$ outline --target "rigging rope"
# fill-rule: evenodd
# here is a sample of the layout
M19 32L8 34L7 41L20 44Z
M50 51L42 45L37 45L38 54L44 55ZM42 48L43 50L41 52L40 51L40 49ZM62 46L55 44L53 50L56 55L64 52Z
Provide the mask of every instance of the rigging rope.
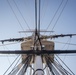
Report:
M59 19L62 14L62 13L64 10L68 2L68 0L66 0L66 2L64 6L59 15L52 29L53 32L54 27L55 27Z
M48 58L47 57L46 55L45 58L47 64L49 68L51 73L54 75L55 75L55 71L57 75L59 75L59 74L50 62ZM52 69L53 67L53 71Z
M66 42L69 43L66 50L70 49L69 48L69 44L71 43L71 38ZM67 54L65 54L63 61L65 60ZM66 44L63 46L63 49L66 45Z
M35 0L35 28L37 32L37 0Z
M60 59L58 55L56 55L59 59L67 68L73 75L75 75L67 65Z
M38 25L38 31L39 33L38 33L40 37L40 13L41 4L41 0L39 0L39 14Z
M40 0L39 1L39 16L38 25L37 27L37 17L38 19L37 12L38 14L37 9L37 0L35 0L35 33L34 46L38 45L37 44L38 41L41 47L42 50L42 46L40 36ZM38 30L37 28L38 27ZM39 33L38 34L38 32L39 32Z
M52 59L51 60L49 56L47 56L47 59L48 61L47 62L48 62L49 66L51 66L52 63L52 67L50 67L51 68L53 67L53 72L55 70L55 72L57 74L58 72L57 71L59 71L59 74L58 75L61 73L61 74L66 75L68 74L71 75L71 73L70 73L62 67L60 63L57 63L55 60L54 61ZM55 70L55 67L56 67L56 70ZM53 63L52 62L53 62ZM57 69L58 69L58 70ZM57 71L56 70L57 70ZM72 73L73 74L73 73Z
M58 41L54 41L55 43L66 44L76 46L76 44L70 43L62 42Z
M46 31L47 31L51 24L58 12L64 0L61 1L61 2L54 15L47 28L46 27ZM45 33L44 32L44 34L45 34Z
M41 24L41 26L45 16L45 14L47 10L47 8L49 4L48 5L49 2L45 0L44 0L43 4L44 3L42 7L41 11L44 11L44 13L41 13L41 20L42 18ZM45 12L43 8L46 4L45 10Z
M24 75L26 72L27 68L29 65L32 57L30 56L32 55L28 55L26 59L25 58L24 67L23 65L22 69L19 70L16 75L21 74L19 75Z
M19 62L21 58L21 56L17 61L12 70L14 70L16 66ZM20 65L22 63L21 61ZM11 70L11 72L12 72L12 71Z
M12 63L9 67L5 72L3 75L5 75L14 63L18 58L20 55L17 56L17 57Z
M66 50L70 47L69 46L71 39L69 37L69 39L64 45L61 49L64 49L65 46L68 45L67 49ZM69 44L67 44L67 43L68 43Z
M60 63L57 63L54 59L54 64L60 72L64 74L64 75L69 73L71 75L71 74L60 65Z
M10 3L9 0L7 0L7 2L9 5L12 11L18 22L23 31L24 31L24 29L21 24L17 16ZM27 36L26 33L25 35Z
M16 0L13 0L13 1L17 8L23 19L30 31L31 31L30 27L29 26L21 12L19 8L18 7L18 6L15 1Z
M8 55L6 55L7 58L9 62L10 65L11 63L9 59ZM5 48L5 47L9 50L6 46L3 46L4 50Z

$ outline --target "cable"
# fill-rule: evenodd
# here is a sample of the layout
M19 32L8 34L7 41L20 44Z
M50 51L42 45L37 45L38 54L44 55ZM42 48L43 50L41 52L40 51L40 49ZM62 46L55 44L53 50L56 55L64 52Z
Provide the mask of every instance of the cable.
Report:
M11 5L9 1L10 0L7 0L7 2L9 5L12 11L18 22L23 31L24 31L24 30L18 18ZM27 36L26 33L25 35Z
M18 58L20 55L17 56L17 57L9 67L5 72L3 75L5 75L7 72L11 67Z
M76 46L76 44L71 43L67 43L58 41L54 41L55 43L66 44Z
M47 31L51 24L58 12L64 0L61 1L61 2L54 15L47 28L46 27L46 31ZM45 34L45 33L44 32L44 34Z
M30 65L28 66L34 71L35 71L33 67Z
M41 40L40 40L40 0L39 0L39 20L38 20L38 30L37 30L37 0L35 0L35 39L34 39L34 47L37 44L37 41L39 41L41 48L42 49L42 44L41 44ZM39 31L38 30L39 30ZM39 33L38 33L39 32Z
M49 58L47 59L49 64L51 64L51 62L53 62L53 64L56 68L58 68L56 69L57 71L59 70L59 72L60 72L65 75L66 74L66 75L69 73L71 75L67 70L64 69L64 68L61 66L61 64L56 62L55 60L53 61L49 56L47 56ZM60 62L56 59L57 61ZM58 69L58 70L57 69Z
M39 33L38 33L40 37L40 13L41 4L41 0L39 0L39 14L38 25L38 31Z
M41 26L44 19L45 15L45 14L47 10L47 8L49 4L48 5L49 2L45 0L44 1L44 3L41 10L42 11L45 13L41 13L41 19L42 19L41 24ZM46 6L45 8L45 12L43 9L44 6Z
M46 57L45 55L45 59L47 64L49 68L51 73L54 75L56 74L53 72L51 65L50 67L50 63L52 65L49 60L47 55Z
M54 64L61 73L64 73L64 75L69 73L71 75L66 69L65 70L56 58L57 62L54 60Z
M63 49L67 44L68 42L68 46L66 50L69 48L69 43L70 45L69 41L72 39L70 37L69 39L64 45L61 49Z
M67 75L68 75L68 72L69 74L70 75L71 75L69 72L63 68L60 64L55 61L54 60L54 64L56 67L62 74Z
M6 55L7 59L9 63L10 65L11 63L9 59L8 55ZM5 48L5 47L9 50L6 46L3 46L4 50Z
M42 51L42 45L41 40L38 34L38 38L40 45Z
M60 60L67 68L73 75L75 75L67 65L60 59L58 55L56 55Z
M21 58L22 57L20 57L14 66L13 69L14 71L14 69L19 62ZM22 63L22 62L21 61L21 63Z
M37 32L37 0L35 0L35 28Z
M67 0L64 6L57 19L52 29L52 32L57 23L59 19L62 14L62 13L66 6L68 2L68 0Z
M22 70L20 70L17 74L23 75L23 73L24 75L26 71L28 66L29 66L32 56L30 55L28 55L25 60L25 62ZM21 71L22 71L22 72L21 73Z
M13 1L17 8L23 19L29 29L30 30L31 30L28 24L23 16L16 3L15 0L13 0Z
M71 43L71 38L66 42L69 43L67 49L66 50L70 49L69 48L69 44ZM63 61L65 60L67 54L65 54ZM63 46L63 49L66 45L66 44Z
M37 43L38 41L39 43L42 51L42 45L41 40L38 33L37 32L35 36L34 47ZM37 36L37 40L36 38Z

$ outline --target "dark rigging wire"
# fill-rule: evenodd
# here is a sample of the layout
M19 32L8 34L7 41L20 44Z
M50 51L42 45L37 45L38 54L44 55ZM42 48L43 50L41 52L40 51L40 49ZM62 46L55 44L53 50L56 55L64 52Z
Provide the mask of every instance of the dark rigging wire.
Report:
M41 4L41 0L39 0L39 15L38 26L38 31L39 33L38 33L40 37L40 11Z
M22 57L20 57L15 64L11 72L10 73L16 68L16 66L19 62L21 58ZM20 65L22 63L21 61Z
M75 75L67 65L62 61L58 55L56 55L59 59L68 69L73 75Z
M76 44L71 43L67 43L58 41L54 41L55 43L66 44L76 46Z
M7 72L11 67L18 58L20 55L17 56L17 57L9 67L5 72L3 75L5 75Z
M15 1L16 0L13 0L13 1L17 8L23 19L29 29L30 30L31 30L29 26L21 12L19 8L18 7L18 6Z
M57 23L59 19L62 14L62 13L64 10L68 2L68 0L67 0L64 6L57 19L52 29L52 32Z
M38 26L38 30L39 34L38 32L38 39L42 50L42 44L40 38L40 12L41 4L41 0L39 0L39 17Z
M46 31L47 31L51 24L58 12L64 0L61 1L61 2L54 15L47 28L46 27ZM44 32L44 34L45 34L45 33Z
M6 55L7 58L9 62L10 65L11 63L9 59L8 55ZM9 50L6 46L3 46L4 50L5 48L5 47Z
M57 65L57 68L61 71L65 72L68 75L69 72L69 75L71 75L71 73L68 70L64 69L58 60L56 59L56 61L54 60L54 64ZM56 58L56 57L55 57ZM60 69L59 68L60 68Z
M40 40L40 0L39 0L39 10L37 11L37 6L38 6L37 4L37 0L35 0L35 39L34 39L34 47L37 44L37 41L39 41L42 50L42 44L41 44L41 40ZM39 11L39 14L37 14L38 12ZM37 22L38 22L38 25ZM39 15L37 16L37 15ZM39 17L38 17L39 16ZM39 19L38 18L39 18ZM37 20L38 19L38 20ZM37 28L38 27L38 28Z
M37 0L35 0L35 28L37 32Z
M64 45L61 49L63 49L66 45L68 45L67 49L68 49L70 43L71 38L69 38L69 40ZM67 44L68 43L68 44Z
M37 39L36 35L37 37L37 0L33 0L35 1L35 29L34 40L34 47L35 45L35 44L37 40L36 37Z
M50 2L47 1L46 3L46 0L44 0L43 5L41 11L43 11L43 13L41 13L41 20L42 18L41 24L41 26L44 19L47 9L47 8L49 4L48 3ZM44 11L44 7L46 5L45 9Z
M57 66L56 68L61 72L63 69L64 71L67 74L67 73L70 73L66 70L61 65L60 62L56 59L56 57L55 57L56 61L52 59L51 59L48 57L49 58L48 61L53 62L54 65ZM61 66L61 69L60 66ZM57 62L56 61L57 61ZM59 65L58 65L59 64ZM58 67L59 67L59 68ZM60 69L59 68L60 68Z
M7 0L7 2L9 5L12 11L18 22L23 31L24 31L24 29L21 24L18 18L11 5L9 1L10 0ZM27 36L26 33L25 35Z
M68 50L70 42L71 42L71 38L66 42L69 43L67 49L65 50ZM63 61L65 60L67 54L65 54ZM64 48L67 44L66 44L62 47Z

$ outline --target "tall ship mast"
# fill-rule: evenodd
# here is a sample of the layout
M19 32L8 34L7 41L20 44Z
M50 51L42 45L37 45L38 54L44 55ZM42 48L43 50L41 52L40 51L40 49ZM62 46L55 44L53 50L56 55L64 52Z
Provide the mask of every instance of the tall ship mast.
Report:
M34 29L30 29L30 28L25 19L24 18L24 17L18 7L15 0L12 0L19 12L24 20L24 21L27 25L29 29L29 30L24 31L24 29L23 31L19 31L19 33L25 33L23 34L30 33L32 34L29 36L17 38L8 39L0 40L0 41L3 45L6 42L21 42L21 50L9 50L3 51L5 50L0 50L0 54L13 54L11 55L15 54L18 55L18 56L8 68L3 75L75 75L71 69L66 65L58 55L61 54L59 55L66 54L75 54L76 52L76 50L71 50L55 49L55 42L51 39L56 39L66 37L71 37L69 38L76 37L76 34L61 34L57 35L59 34L54 35L51 33L55 32L53 30L55 26L55 24L56 24L64 9L67 4L68 0L66 0L60 14L59 15L56 21L56 22L53 27L52 30L47 31L49 30L48 29L51 23L54 19L54 18L58 12L58 11L63 4L64 1L62 0L51 21L46 30L42 30L41 27L42 23L41 25L41 5L43 1L41 0L35 0L33 1L34 7L34 19L35 17ZM7 1L15 16L19 23L23 30L23 27L22 28L21 24L16 15L15 12L12 7L9 0L7 0ZM45 35L45 33L50 33L49 35ZM15 64L11 70L11 68L14 63L15 63ZM47 1L50 2L49 1L47 0L46 3ZM49 3L47 3L49 4L51 3ZM67 44L66 42L65 44ZM28 9L27 10L28 12Z

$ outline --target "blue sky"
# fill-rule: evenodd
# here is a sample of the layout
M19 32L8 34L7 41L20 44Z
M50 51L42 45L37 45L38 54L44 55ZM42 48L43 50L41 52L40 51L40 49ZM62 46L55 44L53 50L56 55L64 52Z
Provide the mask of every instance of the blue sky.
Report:
M35 20L34 16L35 18L34 11L34 0L14 0L18 6L18 10L14 2L13 1L13 0L7 0L9 1L6 0L0 0L0 40L5 39L21 37L26 37L26 35L24 34L20 34L17 32L25 30L29 30L29 27L28 29L27 24L29 25L30 29L34 29L35 25ZM60 8L56 14L52 22L51 21L53 17L62 0L41 0L41 29L46 30L46 29L48 26L50 22L52 23L51 24L48 29L48 30L52 30L53 27L56 21L57 21L57 22L53 30L55 32L50 34L66 34L71 33L75 34L76 32L76 20L75 22L76 18L76 0L68 0L68 2L60 17L59 16L65 4L67 0L63 0L63 2ZM0 56L0 75L2 75L6 70L12 62L13 61L15 57L9 57L9 61L7 57L4 57ZM76 65L75 67L76 59L75 61L76 57L76 56L60 56L64 62L68 65L71 70L76 74ZM19 49L20 51L20 43L15 44L3 46L0 46L0 50L7 50L7 49L11 50L15 50ZM62 44L55 42L55 49L76 49L76 45L68 45L70 46L63 44ZM64 42L66 43L67 41L71 43L76 44L76 37L68 38L70 37L67 37L63 38L53 39L53 41ZM49 35L49 33L46 33L46 35ZM11 5L12 6L12 10L10 6ZM6 43L4 44L6 44L10 43L8 42ZM31 34L27 34L27 36L29 35ZM2 45L1 42L0 45ZM8 3L8 1L10 2ZM10 3L10 4L9 6L9 3ZM57 18L59 17L59 19ZM26 23L25 21L26 19ZM57 20L58 19L58 22ZM9 62L10 61L10 64Z

